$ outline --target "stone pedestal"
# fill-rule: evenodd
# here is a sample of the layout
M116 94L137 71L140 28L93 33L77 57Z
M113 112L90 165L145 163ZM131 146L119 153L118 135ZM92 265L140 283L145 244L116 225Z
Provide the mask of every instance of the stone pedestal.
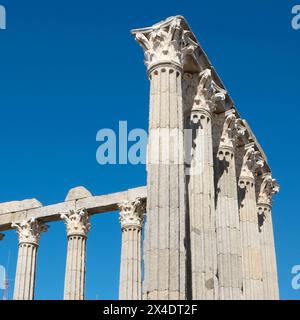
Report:
M86 243L87 235L90 229L89 215L86 209L74 210L65 213L61 213L61 217L65 222L67 230L68 243L65 279L64 300L84 300L85 280L85 276L86 268L85 270L86 254Z
M236 173L235 152L235 141L239 135L243 135L243 129L238 127L240 119L236 119L234 112L230 111L225 116L224 126L216 159L216 227L217 233L219 292L219 298L222 300L238 300L242 299L242 255L238 201L238 197Z
M147 222L145 228L145 237L144 258L145 262L144 299L186 299L186 250L185 246L186 212L185 179L183 134L182 79L182 69L186 53L195 49L196 44L191 41L180 17L173 17L152 27L132 31L136 39L143 48L145 53L145 63L147 67L150 81L150 113L147 170L148 177Z
M18 236L19 240L19 248L15 281L13 300L33 300L34 298L35 279L36 271L36 259L39 239L41 233L47 231L47 226L40 222L34 219L29 220L25 220L19 223L13 223L12 227L17 229Z
M260 242L262 261L263 283L263 298L266 300L279 300L279 292L277 272L277 268L274 238L272 218L272 199L273 195L279 191L279 187L276 182L276 180L272 179L271 173L266 173L262 178L258 200L257 207L259 226L259 230Z
M215 109L216 101L225 101L225 91L216 86L212 80L211 70L208 69L199 74L199 81L193 107L191 111L189 128L192 132L191 166L190 167L188 187L188 197L190 228L191 274L192 298L196 300L211 300L218 299L217 258L216 233L215 227L216 223L214 197L215 193L214 182L214 169L212 143L212 113Z
M139 198L134 201L127 201L119 205L120 211L120 219L122 230L122 240L121 259L120 274L119 297L120 300L142 300L142 261L141 254L142 228L144 220L145 205Z
M263 299L262 274L262 264L260 242L256 201L255 182L254 173L258 166L262 165L261 160L258 159L258 151L257 153L251 145L250 147L246 147L245 155L243 161L241 175L239 179L240 212L242 247L243 277L243 297L247 300L259 300Z

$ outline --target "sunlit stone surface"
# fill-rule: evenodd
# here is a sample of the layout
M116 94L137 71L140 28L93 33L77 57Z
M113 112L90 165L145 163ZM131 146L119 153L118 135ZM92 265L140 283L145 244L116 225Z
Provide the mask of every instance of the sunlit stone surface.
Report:
M90 230L90 216L119 210L122 234L119 297L124 300L145 299L198 299L202 300L279 299L279 295L272 218L272 197L280 190L272 174L265 154L246 121L241 118L233 101L184 18L176 15L147 28L131 30L132 34L143 50L145 63L150 84L149 133L146 186L106 195L93 196L84 186L71 189L64 202L45 206L35 199L9 202L0 204L0 232L15 228L19 237L19 252L15 284L14 299L33 300L36 268L36 254L41 233L47 230L44 222L65 221L68 241L66 264L64 298L70 300L84 300L87 238ZM0 233L0 240L5 241Z

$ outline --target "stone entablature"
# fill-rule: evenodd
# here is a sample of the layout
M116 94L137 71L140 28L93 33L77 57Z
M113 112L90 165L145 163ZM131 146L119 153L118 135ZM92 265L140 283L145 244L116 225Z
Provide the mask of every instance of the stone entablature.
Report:
M38 219L39 221L48 222L61 221L60 212L67 212L71 210L78 210L78 208L86 208L91 215L114 211L119 209L118 204L123 201L129 200L133 200L137 198L144 200L147 198L147 191L146 187L139 187L120 192L112 193L112 194L84 197L83 198L82 193L78 194L76 199L73 195L71 200L68 198L63 202L46 206L42 206L39 202L30 200L19 201L13 202L13 207L11 202L0 204L0 207L5 208L5 212L0 213L0 232L6 231L12 229L12 223L32 218ZM84 187L78 187L70 190L67 195L74 194L72 190L77 189L81 189ZM86 196L88 191L85 191ZM26 206L22 205L26 203Z
M0 215L3 214L18 212L25 211L30 209L42 207L42 205L38 200L34 199L26 199L28 200L18 201L14 201L2 203L0 203Z

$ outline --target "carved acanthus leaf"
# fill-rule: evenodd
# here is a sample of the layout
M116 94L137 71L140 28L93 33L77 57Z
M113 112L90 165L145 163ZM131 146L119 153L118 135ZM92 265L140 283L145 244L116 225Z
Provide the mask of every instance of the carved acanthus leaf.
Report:
M122 229L134 228L141 229L144 222L145 214L145 202L143 201L139 198L135 199L137 200L130 201L126 201L118 205L120 210L120 221Z
M260 190L258 198L258 204L266 204L271 206L273 197L276 194L280 191L280 187L275 179L273 179L271 173L267 173L262 177L262 181L260 186Z
M150 28L137 30L133 31L136 40L142 47L144 51L145 63L148 69L149 69L156 64L163 63L174 63L182 67L186 55L193 54L198 45L195 41L191 39L192 34L189 30L185 30L180 17L174 17L162 22L154 25Z
M74 235L78 235L87 236L88 232L89 232L91 227L89 215L88 211L84 208L82 208L78 210L70 210L67 212L63 212L60 214L61 220L62 218L65 222L68 236Z
M254 178L254 174L255 172L258 168L262 168L264 165L264 161L260 154L260 152L255 150L253 146L251 146L246 148L245 154L243 158L243 162L241 172L240 179Z
M42 232L46 232L48 230L48 226L32 217L31 219L22 221L17 223L12 223L12 227L17 229L17 233L19 238L19 243L29 243L38 244L40 237Z
M210 69L206 69L199 74L199 82L191 113L191 120L195 122L195 121L199 121L198 117L196 116L198 112L204 109L209 112L214 112L216 108L217 103L221 101L225 101L227 92L221 88L214 82L212 77L212 73Z
M234 147L234 143L235 143L238 137L243 137L245 134L246 129L244 125L242 120L239 118L237 119L235 114L235 110L231 110L230 113L227 114L224 122L223 129L220 141L220 147Z

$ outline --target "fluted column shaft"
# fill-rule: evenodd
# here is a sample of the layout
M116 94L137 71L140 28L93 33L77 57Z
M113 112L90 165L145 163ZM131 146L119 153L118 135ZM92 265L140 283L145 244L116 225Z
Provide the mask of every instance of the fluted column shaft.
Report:
M86 209L82 209L74 211L72 210L61 214L61 218L66 222L68 242L65 278L64 299L67 300L84 300L86 261L86 245L87 235L90 229L89 215Z
M185 250L184 246L185 230L185 183L183 153L183 122L181 88L181 71L176 67L170 64L165 66L157 66L150 74L151 87L150 100L150 119L147 170L148 180L147 222L145 232L145 299L185 299L185 279L186 275L185 266Z
M241 240L239 216L237 182L236 177L236 168L234 142L237 132L233 132L238 121L233 113L226 115L221 140L216 159L216 219L217 241L218 265L219 291L219 296L220 300L240 300L242 297L242 255Z
M268 300L279 300L279 293L277 272L277 268L275 248L272 219L271 212L271 207L266 204L258 204L258 215L261 216L264 221L260 227L260 244L262 257L263 285L263 299Z
M147 299L186 299L187 295L187 258L185 245L187 220L186 213L186 194L183 132L182 72L187 55L192 56L199 45L191 39L192 35L182 17L176 16L156 24L152 27L132 30L133 35L144 50L145 63L147 67L150 80L150 111L147 171L147 219L145 230L144 262L145 270L143 297Z
M13 299L16 300L33 300L34 296L35 273L36 263L36 255L38 246L36 244L28 243L20 243L19 246L15 283Z
M64 300L84 300L85 276L85 268L86 246L86 237L79 235L73 234L75 235L69 235L68 238L67 258L66 267L65 281Z
M19 237L19 248L15 281L13 300L33 300L34 298L35 281L36 271L36 261L39 238L41 233L47 230L47 227L43 224L34 219L29 220L25 220L19 223L13 223L11 227L17 228L17 232Z
M192 166L196 170L190 174L189 189L189 203L190 225L191 264L192 278L192 298L198 300L208 299L212 300L216 298L218 294L217 267L217 262L215 228L214 188L213 175L213 159L212 148L211 125L211 116L207 113L201 114L201 127L197 128L198 133L195 142L194 154L196 163L192 162Z
M257 217L254 183L254 179L244 180L240 180L240 184L242 184L245 191L245 195L240 208L240 215L241 227L243 254L242 253L243 269L243 288L244 298L248 300L253 300L262 299L262 266L260 246Z
M225 100L225 92L220 93L220 88L215 87L212 78L211 71L206 68L199 76L199 83L191 112L189 129L192 133L193 142L192 146L190 171L188 187L188 193L190 230L191 274L192 298L198 300L214 300L218 299L217 258L216 233L216 226L215 205L214 170L212 140L212 112L218 99Z
M255 179L254 180L255 160L255 153L253 148L249 148L244 156L242 172L239 180L240 208L240 221L241 227L242 249L243 275L243 297L247 300L259 300L263 298L262 275L262 266L260 242L257 211L256 204Z
M142 300L142 264L141 251L142 231L142 227L144 219L144 203L139 199L132 201L127 201L119 205L120 211L120 220L122 228L122 238L121 259L120 274L119 297L120 300Z
M263 283L263 298L266 300L279 300L279 292L277 270L276 256L274 238L272 215L272 199L273 195L279 192L279 186L274 178L272 179L271 173L266 173L262 178L258 200L257 207L259 226L260 243L262 259Z

